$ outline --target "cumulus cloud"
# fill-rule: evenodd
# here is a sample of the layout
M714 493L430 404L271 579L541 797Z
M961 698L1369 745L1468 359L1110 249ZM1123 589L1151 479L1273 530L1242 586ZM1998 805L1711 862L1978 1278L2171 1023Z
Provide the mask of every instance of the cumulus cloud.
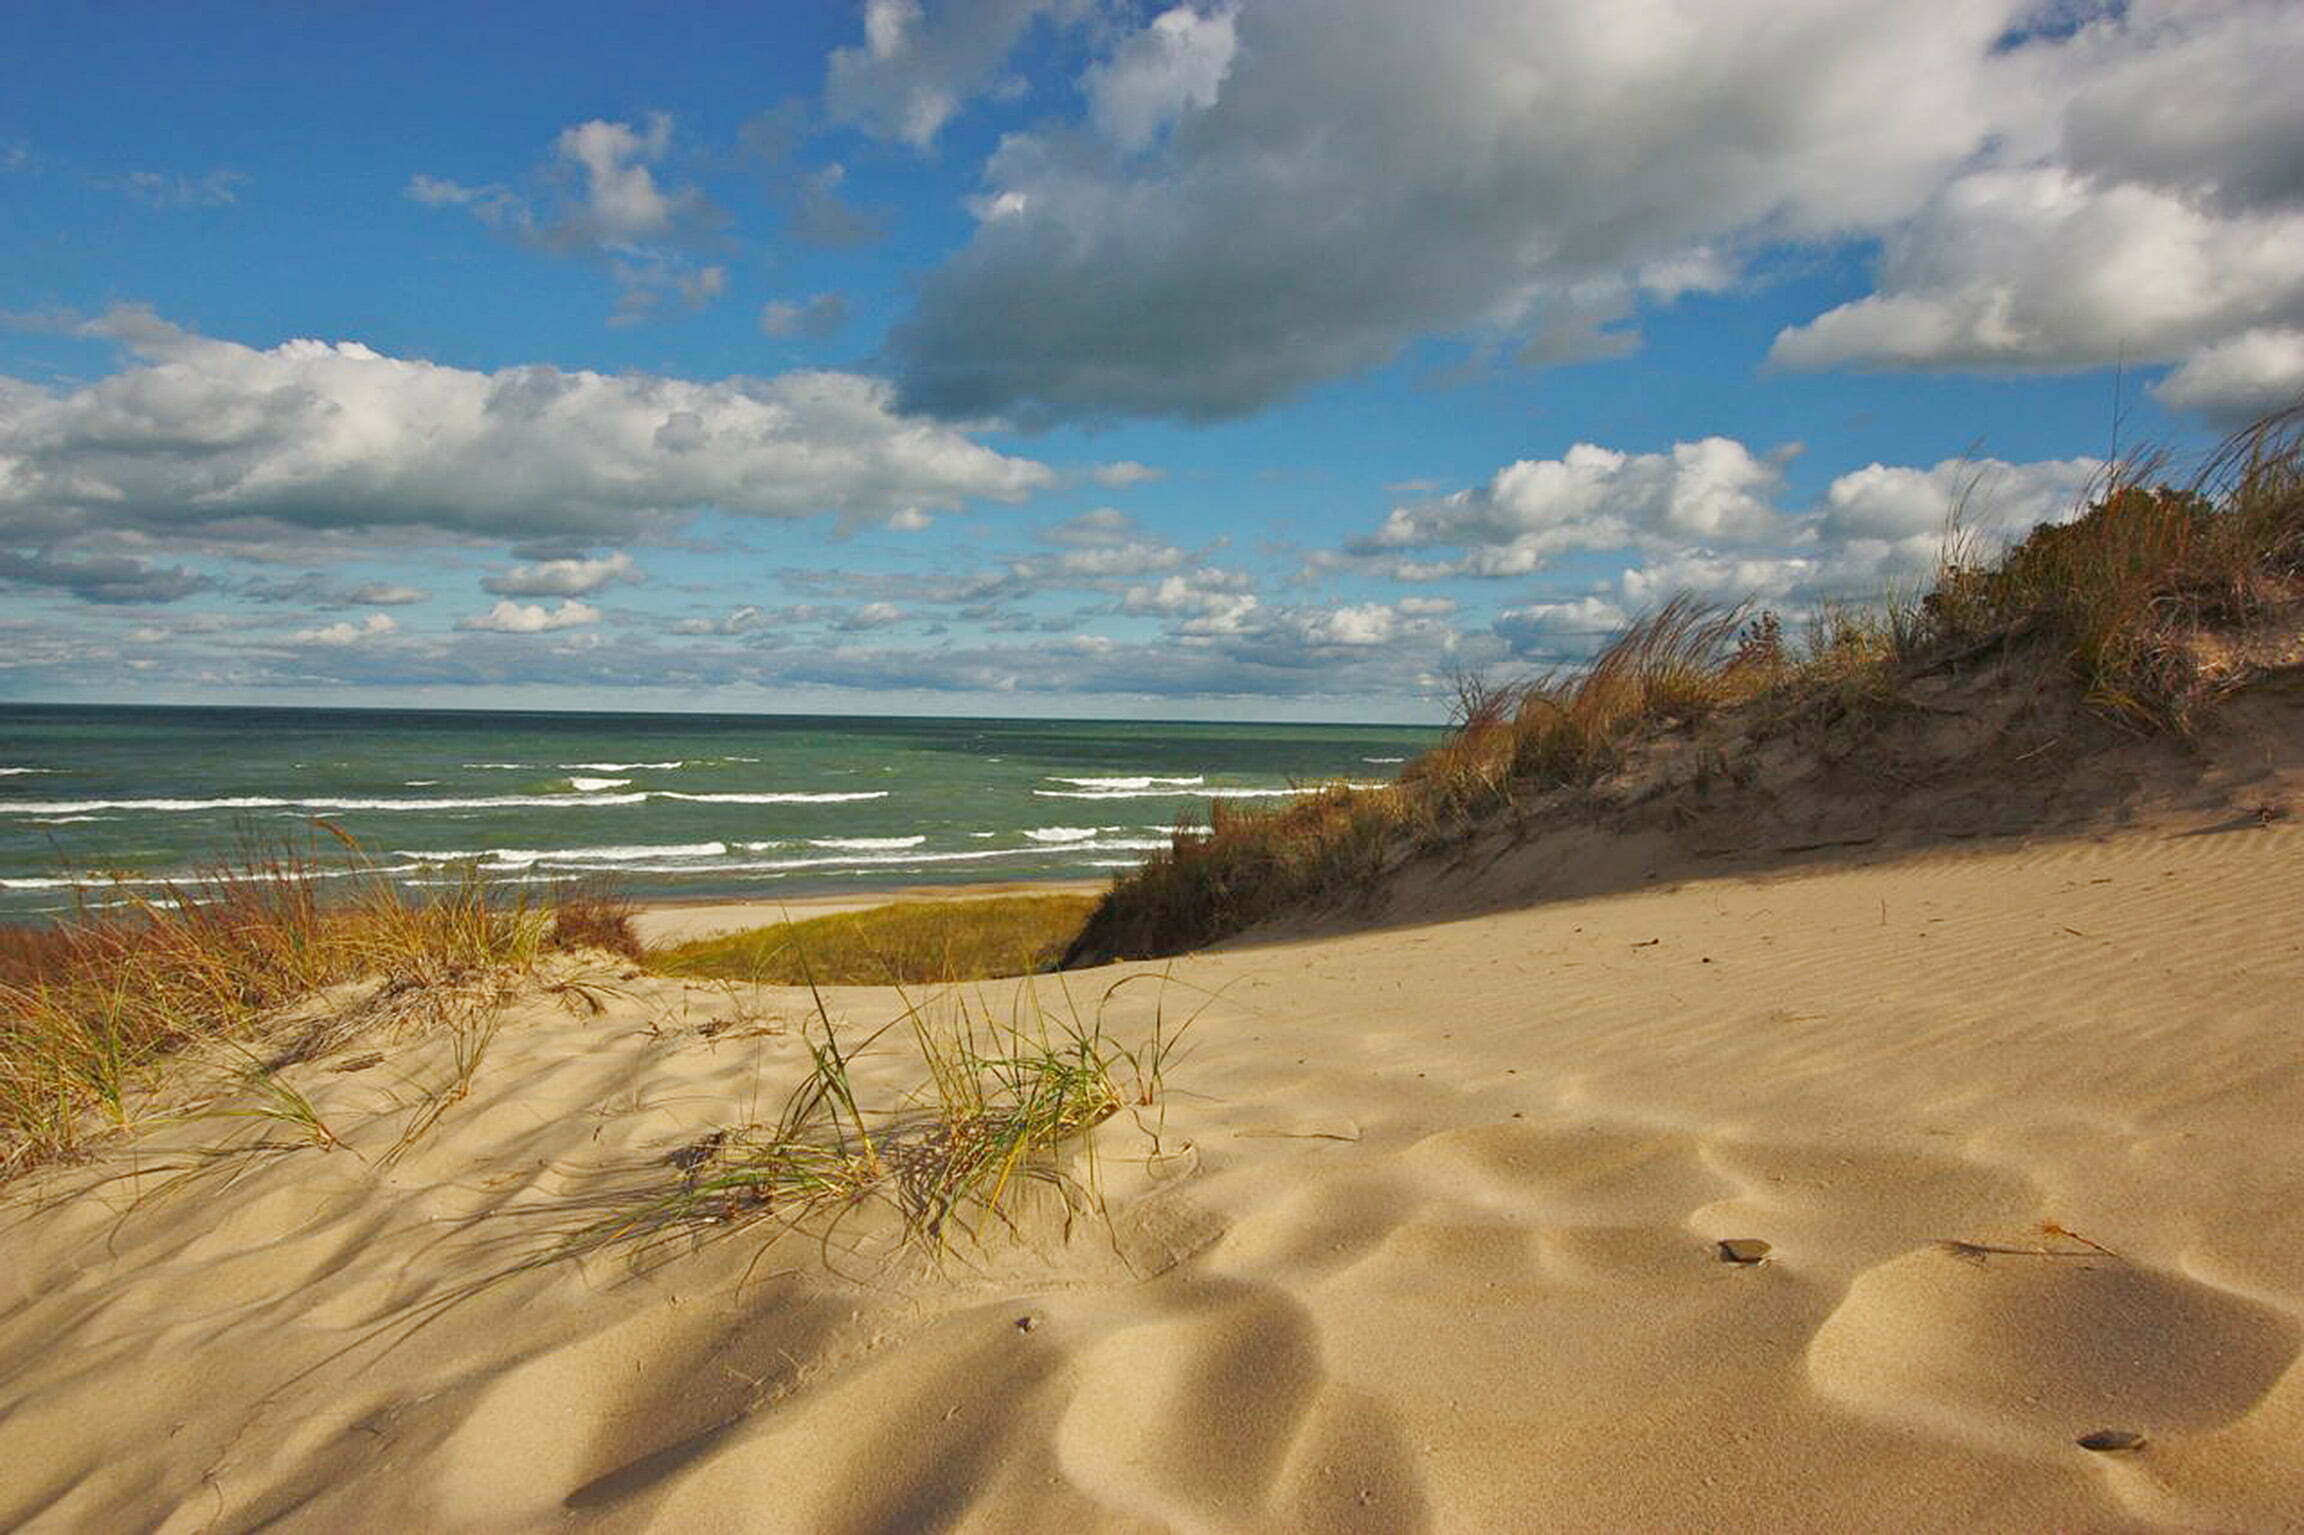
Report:
M413 604L426 600L430 594L424 590L403 584L383 582L369 582L358 585L346 594L347 600L355 604L377 606L396 606Z
M1155 482L1165 477L1166 471L1131 460L1120 460L1097 466L1090 471L1090 477L1097 483L1110 489L1125 489L1141 484Z
M580 601L564 600L553 610L540 604L525 605L503 598L485 613L460 619L455 626L460 630L515 634L532 634L570 629L597 623L602 616L598 609Z
M2304 325L2303 9L2262 0L2129 0L2043 21L2030 0L1952 0L1927 6L1809 0L1650 0L1628 8L1561 0L1258 0L1229 8L1197 3L1109 24L1078 84L1083 116L1008 135L985 167L972 243L925 283L917 312L890 337L907 401L953 416L1082 419L1138 414L1204 419L1247 413L1439 334L1535 363L1618 354L1637 346L1640 307L1736 286L1756 253L1789 243L1884 242L1877 291L1784 332L1775 359L1793 366L2076 367L2108 360L2178 361L2253 328ZM1045 6L881 3L868 14L868 42L835 65L835 94L870 74L883 129L925 144Z
M1504 641L1514 657L1527 660L1554 661L1585 655L1628 622L1629 615L1622 605L1603 597L1589 596L1570 600L1538 602L1504 609L1492 620L1491 631Z
M325 626L296 632L294 639L299 643L335 647L343 647L373 642L393 636L399 629L398 622L389 615L380 613L371 615L358 624L348 621L339 621Z
M1228 8L1203 13L1186 4L1157 15L1145 29L1127 38L1109 59L1091 68L1083 81L1090 119L1100 133L1124 151L1143 150L1186 113L1214 106L1238 46L1234 14Z
M865 0L863 46L838 49L831 57L825 94L827 107L836 119L925 150L967 101L995 84L1011 51L1034 21L1042 16L1071 17L1088 11L1086 0L975 0L938 6L933 13L919 0Z
M2170 406L2197 412L2225 426L2240 426L2274 411L2304 403L2304 328L2270 327L2248 331L2195 352L2152 389L2155 396Z
M774 300L763 306L759 323L763 332L774 337L828 338L845 324L849 312L846 300L837 292L822 292L804 300Z
M1631 10L1570 0L1467 0L1408 8L1390 0L1269 0L1227 12L1169 10L1116 41L1089 75L1091 123L1010 135L987 166L973 243L926 284L918 313L892 336L908 399L958 415L1007 410L1072 418L1143 412L1199 419L1249 412L1322 379L1387 360L1411 339L1440 332L1506 338L1541 357L1625 345L1600 333L1636 303L1645 271L1657 295L1726 284L1744 240L1832 237L1906 216L1995 131L1998 75L1992 52L2009 7L1985 0L1850 15L1843 4L1665 0Z
M585 596L616 582L641 582L647 578L627 553L619 551L597 558L570 558L545 560L486 577L480 582L485 591L508 596Z
M1782 333L1772 355L1786 365L2077 367L2115 361L2179 361L2215 379L2244 338L2304 326L2304 103L2291 85L2304 60L2304 13L2293 6L2217 0L2143 0L2097 13L2048 44L2027 42L2006 57L2026 85L2010 101L2034 104L2031 120L2013 119L1991 153L1947 182L1909 221L1888 231L1877 291ZM2199 384L2198 403L2212 414L2229 408L2217 390ZM2186 385L2170 401L2188 404Z
M289 341L265 351L193 335L138 309L120 309L85 329L130 343L136 359L101 381L60 391L0 378L0 536L49 542L100 529L263 538L284 528L364 532L417 529L478 536L617 540L699 507L780 519L832 512L849 521L881 521L913 508L951 509L977 498L1017 501L1056 482L1046 465L994 452L956 430L900 416L884 382L855 374L815 371L711 382L518 366L488 374L384 355L356 342Z
M539 179L548 190L540 201L502 183L474 185L419 172L404 187L404 197L431 208L463 208L485 225L540 249L601 257L619 287L619 300L611 324L632 324L674 305L700 309L726 289L726 267L699 263L689 250L712 238L726 217L694 184L666 184L658 170L671 148L675 125L668 114L651 113L639 125L596 118L568 126L557 137Z
M214 587L214 579L179 566L159 567L133 556L107 555L75 559L42 552L30 554L0 549L0 583L57 589L92 604L117 605L173 602Z
M1692 542L1763 539L1781 531L1773 499L1781 483L1781 467L1730 438L1712 437L1674 445L1667 453L1630 454L1582 442L1558 459L1520 460L1496 472L1487 485L1395 508L1375 532L1346 546L1356 556L1390 556L1393 573L1413 580L1451 575L1512 576L1531 574L1573 549L1678 548ZM1461 558L1445 561L1417 561L1396 557L1433 547L1461 549Z

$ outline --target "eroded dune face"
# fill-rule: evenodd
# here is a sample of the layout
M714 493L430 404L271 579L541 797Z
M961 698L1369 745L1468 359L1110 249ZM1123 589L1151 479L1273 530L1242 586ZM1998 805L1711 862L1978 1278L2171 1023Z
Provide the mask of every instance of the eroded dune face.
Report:
M884 1208L768 1244L757 1227L534 1265L572 1225L680 1175L672 1156L722 1126L768 1116L803 1064L802 998L629 981L598 1015L543 994L508 1017L462 1099L389 1165L393 1105L455 1066L435 1041L350 1073L313 1061L296 1079L349 1148L227 1157L165 1190L154 1172L218 1137L213 1123L158 1131L118 1160L50 1180L62 1203L11 1209L0 1282L0 1524L55 1528L1184 1529L2280 1527L2304 1522L2304 1084L2293 1024L2304 987L2304 833L2277 825L2193 837L2161 832L1690 884L1434 925L1197 957L1112 997L1106 1025L1121 1039L1201 1007L1156 1104L1108 1119L1091 1138L1105 1213L1070 1223L1046 1194L939 1265L900 1248ZM832 1009L860 1033L897 1013L891 993L841 992ZM892 1049L858 1065L861 1090L901 1092L913 1067ZM2096 1453L2074 1443L2098 1428L2142 1435L2141 1447ZM1765 1240L1765 1262L1722 1262L1732 1238ZM1114 976L1069 978L1091 1000Z

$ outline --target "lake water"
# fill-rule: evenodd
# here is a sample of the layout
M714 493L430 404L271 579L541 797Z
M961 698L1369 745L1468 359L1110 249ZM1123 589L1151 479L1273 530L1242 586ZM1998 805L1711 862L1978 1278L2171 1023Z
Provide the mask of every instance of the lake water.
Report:
M249 842L335 845L318 820L356 839L372 866L415 888L456 878L459 865L478 864L499 881L548 883L607 874L636 898L709 898L1105 875L1140 862L1180 822L1203 823L1210 798L1278 799L1309 783L1386 781L1439 734L1419 727L1029 720L0 705L0 917L31 917L119 899L212 866Z

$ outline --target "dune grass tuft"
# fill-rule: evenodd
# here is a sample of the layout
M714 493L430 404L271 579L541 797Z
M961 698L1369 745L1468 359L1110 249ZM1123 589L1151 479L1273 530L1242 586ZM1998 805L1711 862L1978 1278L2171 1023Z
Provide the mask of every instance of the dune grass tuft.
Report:
M1116 1114L1130 1112L1159 1149L1159 1127L1143 1115L1162 1101L1166 1071L1197 1012L1176 1024L1159 1008L1149 1037L1133 1048L1122 1046L1104 1026L1102 1004L1085 1020L1067 992L1059 1008L1028 987L1013 994L1005 1016L959 989L907 1006L898 1018L857 1038L844 1035L818 995L813 1021L803 1030L810 1063L772 1122L725 1126L674 1151L641 1183L563 1206L582 1219L551 1248L502 1275L618 1249L644 1259L665 1245L764 1224L776 1231L810 1228L829 1253L842 1224L862 1206L879 1205L897 1216L903 1244L941 1254L983 1238L987 1225L1010 1227L1021 1191L1035 1187L1054 1193L1065 1222L1099 1204L1090 1131ZM858 1064L892 1045L909 1046L913 1091L875 1102L859 1079ZM1085 1171L1071 1169L1075 1147L1088 1151Z
M551 905L496 890L474 869L443 888L418 897L366 867L349 839L322 823L355 867L349 878L318 849L253 849L203 876L147 892L122 887L123 902L44 928L10 929L0 939L0 1179L39 1163L76 1157L96 1138L136 1121L169 1060L204 1046L249 1062L259 1076L309 1050L276 1051L266 1032L289 1004L339 983L372 978L391 999L482 999L494 994L484 978L530 967L555 940ZM294 1102L256 1081L256 1101L295 1118Z
M1212 805L1207 829L1179 826L1166 850L1117 883L1066 956L1067 965L1182 952L1293 911L1335 904L1371 887L1407 856L1455 842L1553 790L1593 786L1619 770L1635 750L1724 709L1752 709L1756 722L1877 717L1903 708L1913 680L1984 655L2037 646L2078 685L2089 707L2140 729L2189 734L2217 698L2245 684L2261 665L2293 664L2294 614L2304 607L2304 405L2230 438L2186 490L2153 483L2158 461L2126 465L2072 521L2040 527L2006 551L1985 550L1953 528L1932 591L1867 607L1828 603L1811 616L1802 639L1787 635L1779 614L1679 597L1629 625L1583 667L1508 684L1459 678L1451 737L1404 767L1395 784L1369 790L1329 785L1271 809Z
M1032 974L1052 969L1098 902L1094 895L1057 894L893 903L864 911L809 918L653 950L646 962L661 973L772 984L926 985Z

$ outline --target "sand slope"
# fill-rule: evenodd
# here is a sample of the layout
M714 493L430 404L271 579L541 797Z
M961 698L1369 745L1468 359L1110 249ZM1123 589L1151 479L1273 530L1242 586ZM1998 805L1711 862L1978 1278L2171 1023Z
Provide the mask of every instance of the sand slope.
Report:
M868 1220L832 1253L732 1239L642 1272L605 1257L526 1272L449 1307L388 1347L363 1337L548 1242L554 1201L664 1174L663 1155L720 1123L771 1111L799 1056L797 998L628 981L600 1015L547 994L524 1005L435 1130L389 1170L390 1097L447 1069L441 1046L400 1047L370 1071L295 1075L358 1151L243 1158L128 1209L127 1184L10 1216L0 1252L0 1524L47 1528L763 1529L2304 1528L2304 832L2279 825L2192 836L2168 831L1690 883L1427 926L1205 955L1176 963L1162 999L1171 1016L1212 992L1152 1128L1115 1119L1095 1135L1112 1220L1058 1245L1051 1223L945 1274L878 1257ZM1131 985L1110 1006L1116 1033L1146 1029L1158 987ZM148 1137L144 1160L219 1137L214 1121ZM2104 1427L2148 1435L2142 1450L2092 1455L2074 1437ZM893 1013L887 994L841 992L833 1006L861 1026ZM1764 1265L1718 1262L1721 1238L1770 1242ZM1071 978L1084 1007L1119 971Z

